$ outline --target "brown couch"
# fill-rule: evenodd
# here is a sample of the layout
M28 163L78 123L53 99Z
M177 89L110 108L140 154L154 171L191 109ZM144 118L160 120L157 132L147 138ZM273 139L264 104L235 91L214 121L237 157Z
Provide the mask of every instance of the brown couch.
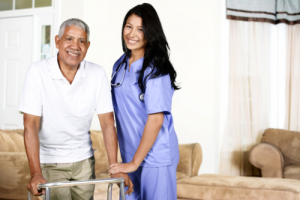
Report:
M262 177L277 178L283 178L300 180L300 133L298 132L284 130L278 129L267 129L262 136L261 143L257 144L250 150L249 157L250 162L256 167L261 169Z
M188 178L184 179L177 180L177 198L184 200L253 200L300 200L300 181L296 180L288 179L276 178L272 179L268 178L251 177L233 176L229 176L214 174L201 174L201 175Z
M26 187L30 177L29 168L24 146L23 137L23 130L0 130L0 200L9 199L21 199L23 200L27 198L27 191ZM183 144L179 145L180 159L177 169L177 180L188 179L198 174L198 171L202 162L202 152L200 144ZM102 131L91 131L91 137L93 144L93 149L97 149L94 154L96 161L95 168L96 178L109 178L108 174L108 162L103 140ZM99 184L96 185L94 194L95 200L106 200L107 185ZM117 186L113 186L113 199L118 199L119 190ZM121 161L120 154L117 159Z

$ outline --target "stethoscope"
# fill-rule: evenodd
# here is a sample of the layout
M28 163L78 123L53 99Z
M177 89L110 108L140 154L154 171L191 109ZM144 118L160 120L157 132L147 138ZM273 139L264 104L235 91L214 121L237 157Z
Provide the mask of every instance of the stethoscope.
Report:
M111 85L116 88L120 87L122 85L125 75L125 74L127 67L127 56L125 56L123 60L118 66L114 72L111 78ZM112 81L114 77L121 67L124 62L125 64L124 71L122 79L120 83L112 83Z
M111 85L116 88L120 87L122 85L125 75L127 68L127 56L125 56L123 60L118 66L112 75L111 80ZM123 76L121 82L117 83L112 83L112 81L116 74L120 69L123 64L124 62L125 64ZM139 100L143 102L144 102L144 93L142 92L139 96Z

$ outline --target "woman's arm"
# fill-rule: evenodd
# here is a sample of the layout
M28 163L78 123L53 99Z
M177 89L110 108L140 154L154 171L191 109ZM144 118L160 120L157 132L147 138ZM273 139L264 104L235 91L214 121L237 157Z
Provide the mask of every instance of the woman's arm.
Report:
M149 114L147 120L141 140L137 150L134 156L132 161L128 163L116 164L114 164L110 165L109 169L109 173L111 174L120 173L118 172L128 173L136 171L152 147L155 142L161 128L163 124L164 119L164 115L161 111L160 113Z

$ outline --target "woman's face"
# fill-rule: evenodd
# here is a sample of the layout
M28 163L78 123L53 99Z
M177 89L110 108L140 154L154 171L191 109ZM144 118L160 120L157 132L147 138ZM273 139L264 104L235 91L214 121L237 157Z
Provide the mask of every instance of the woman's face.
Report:
M132 16L129 16L126 22L123 32L123 38L126 44L127 48L131 50L132 51L141 50L145 50L145 49L147 42L144 36L142 24L142 18L134 14L130 15Z

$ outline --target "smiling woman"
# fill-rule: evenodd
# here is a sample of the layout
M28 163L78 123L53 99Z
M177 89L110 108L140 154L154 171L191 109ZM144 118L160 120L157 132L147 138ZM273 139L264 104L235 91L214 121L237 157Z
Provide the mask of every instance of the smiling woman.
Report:
M177 199L176 180L176 170L179 159L178 141L176 133L174 129L173 118L171 112L172 98L175 90L180 89L175 83L176 73L169 59L168 48L168 44L165 36L158 16L154 8L149 4L146 3L132 8L126 15L123 22L122 31L122 41L124 54L118 59L113 68L112 83L112 96L115 113L120 150L123 164L112 164L109 169L109 173L113 174L121 172L128 173L134 185L134 192L125 198L129 200L135 200L139 199L148 200L158 199L171 200ZM126 69L128 65L130 70Z

